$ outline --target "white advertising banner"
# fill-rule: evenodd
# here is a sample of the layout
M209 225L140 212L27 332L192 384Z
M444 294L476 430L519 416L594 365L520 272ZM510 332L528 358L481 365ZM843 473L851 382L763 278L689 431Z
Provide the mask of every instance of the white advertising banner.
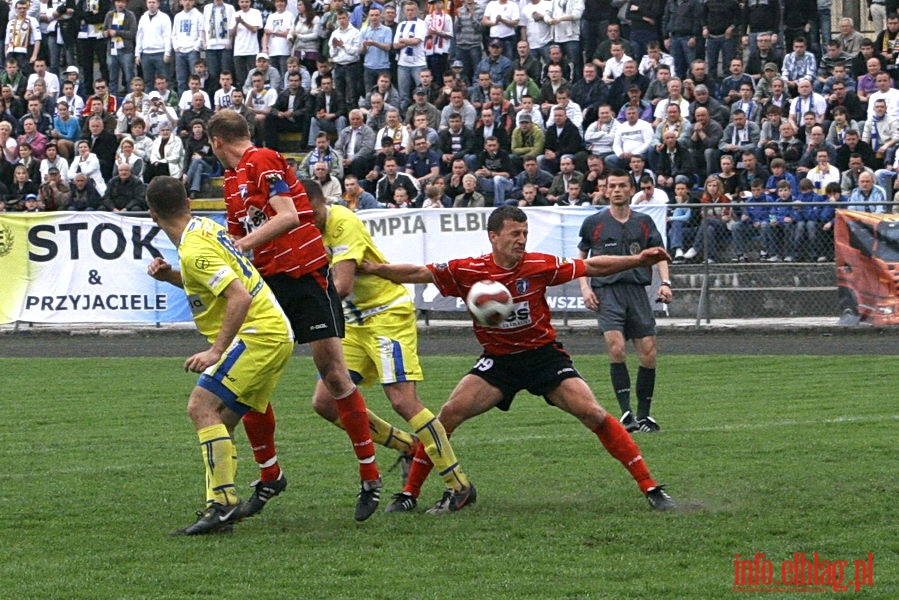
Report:
M121 216L104 212L59 212L55 213L0 214L0 290L0 324L18 321L57 324L87 322L164 322L191 321L191 316L182 290L154 280L145 273L148 263L157 255L177 265L177 250L150 219ZM479 209L388 209L359 212L376 242L391 262L422 264L490 253L486 224L491 208ZM596 211L592 207L528 208L529 232L528 250L568 257L577 257L578 232L584 219ZM550 290L550 306L556 311L586 311L576 282ZM465 310L461 301L441 297L433 286L417 286L415 294L417 308L432 310ZM640 207L652 216L664 237L666 206Z

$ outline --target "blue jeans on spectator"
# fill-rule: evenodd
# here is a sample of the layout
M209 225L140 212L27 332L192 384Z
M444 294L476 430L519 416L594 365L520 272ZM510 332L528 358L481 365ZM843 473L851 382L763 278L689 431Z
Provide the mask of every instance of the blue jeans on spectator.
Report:
M770 257L778 256L783 257L785 252L790 251L790 247L792 243L794 223L768 223L766 222L761 224L763 243L766 251Z
M643 55L646 55L647 46L650 41L658 40L659 36L655 31L648 29L635 29L631 28L630 40L634 50L634 56L630 57L639 63Z
M581 21L581 38L583 45L586 58L591 61L600 42L603 37L608 24L608 21L594 21L583 19Z
M200 158L192 158L186 174L187 182L190 192L199 192L202 185L202 175L213 172L212 167L204 160Z
M164 53L160 52L158 53L142 53L140 57L143 74L143 78L145 82L146 89L151 90L155 89L154 85L156 76L168 76L168 68L164 61Z
M819 254L817 244L817 240L818 222L814 220L803 220L795 223L791 247L790 255L799 260L815 260ZM807 245L803 246L803 239L807 239Z
M567 61L571 63L573 68L572 75L572 81L576 81L582 79L583 58L582 56L580 42L576 40L573 41L563 42L559 44Z
M728 230L727 225L721 218L715 217L705 217L696 234L693 247L699 256L714 261L719 261L721 250L728 236ZM706 249L706 240L708 244Z
M242 90L250 70L255 69L255 55L233 55L234 73L234 86Z
M478 177L478 189L483 193L493 195L494 206L501 206L506 203L505 198L507 193L511 191L514 187L514 181L509 178L501 176L495 176L491 177Z
M107 61L110 77L108 84L110 94L117 96L124 95L123 90L126 94L130 88L130 84L131 80L134 76L135 66L134 54L119 52L116 56L109 55ZM124 77L124 87L120 88L119 84L120 72Z
M411 102L413 89L420 84L420 71L425 68L424 66L416 67L402 66L398 66L397 76L398 80L398 89L400 96L400 109L403 116Z
M334 122L322 119L316 117L311 119L307 144L310 146L314 145L315 140L320 131L323 131L330 134L336 134L346 127L347 122L347 118L343 116L339 116Z
M482 49L480 46L468 47L461 47L456 45L456 58L462 61L463 65L463 75L466 82L471 83L476 75L474 72L475 68L482 58Z
M188 89L188 78L193 72L193 65L200 57L200 51L194 51L186 53L174 52L176 76L179 95Z
M718 74L719 54L721 57L721 62L725 75L729 73L730 60L735 56L735 41L733 37L728 38L723 36L709 37L706 41L707 65L708 65L707 72L712 78L720 79Z
M228 71L233 73L232 49L210 50L206 50L207 69L209 74L218 86L218 80L219 76L222 71Z
M696 47L689 47L689 36L673 36L671 39L670 52L674 60L676 76L682 78L688 74L690 65L696 57Z
M670 227L668 234L668 245L670 250L684 249L689 240L692 240L696 227L687 225L685 221L672 221Z

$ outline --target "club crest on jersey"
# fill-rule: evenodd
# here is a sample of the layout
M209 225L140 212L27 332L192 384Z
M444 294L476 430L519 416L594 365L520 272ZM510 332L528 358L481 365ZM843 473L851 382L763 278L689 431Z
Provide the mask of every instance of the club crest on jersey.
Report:
M246 183L243 183L238 185L238 192L243 200L246 200L247 196L247 189L248 187Z
M640 254L641 250L640 244L637 242L632 242L629 247L629 254L632 255L636 255Z
M518 294L526 294L529 290L529 283L527 279L517 279L515 282L515 289Z
M445 263L434 263L434 268L439 271L443 271L447 269L449 264Z

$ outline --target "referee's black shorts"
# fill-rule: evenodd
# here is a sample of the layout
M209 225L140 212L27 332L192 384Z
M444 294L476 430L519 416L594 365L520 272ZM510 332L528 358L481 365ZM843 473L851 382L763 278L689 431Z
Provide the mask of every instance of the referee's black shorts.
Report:
M559 386L563 380L581 376L574 367L571 358L558 341L536 349L505 355L493 355L483 354L468 373L481 378L502 392L502 400L496 405L500 410L507 411L518 391L525 389L532 394L542 397L551 404L545 395Z
M637 339L657 335L655 318L647 295L645 286L633 283L613 283L615 284L592 288L599 302L599 314L598 321L601 331L622 331L626 339Z

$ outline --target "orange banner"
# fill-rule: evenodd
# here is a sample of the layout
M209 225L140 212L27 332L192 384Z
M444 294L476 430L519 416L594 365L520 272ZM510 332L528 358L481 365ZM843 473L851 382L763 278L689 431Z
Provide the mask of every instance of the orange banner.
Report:
M859 317L861 321L874 325L884 325L899 324L899 215L870 213L845 210L838 210L836 218L834 234L835 246L835 258L841 307L844 311L851 311Z

